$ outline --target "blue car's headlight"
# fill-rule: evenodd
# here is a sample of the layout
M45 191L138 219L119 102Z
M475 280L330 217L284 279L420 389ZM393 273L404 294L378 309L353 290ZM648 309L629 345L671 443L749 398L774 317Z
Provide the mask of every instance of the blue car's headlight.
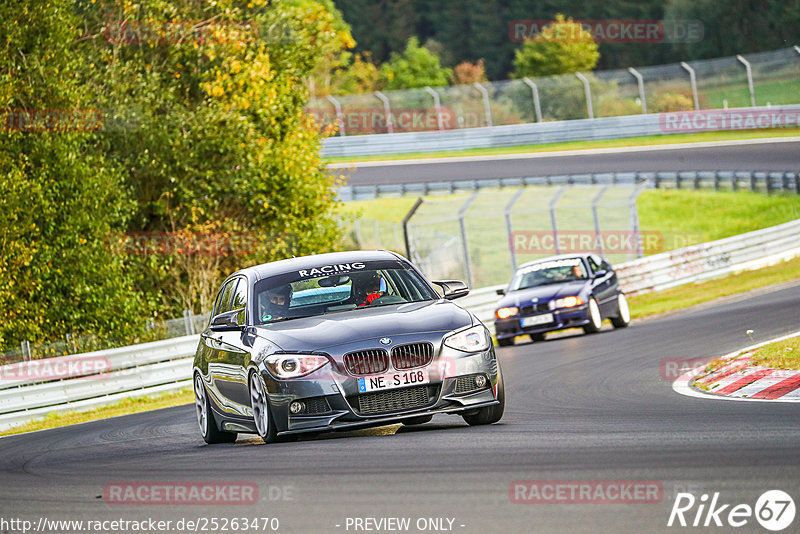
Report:
M486 329L483 325L480 324L454 333L448 336L444 340L444 344L449 347L458 350L466 352L475 352L487 350L491 344L491 339Z
M569 308L579 306L584 304L586 302L579 296L570 296L562 298L550 302L550 309L565 308Z
M288 379L302 377L315 371L328 363L328 358L320 355L306 354L272 354L265 359L265 363L270 373L277 378L282 379Z

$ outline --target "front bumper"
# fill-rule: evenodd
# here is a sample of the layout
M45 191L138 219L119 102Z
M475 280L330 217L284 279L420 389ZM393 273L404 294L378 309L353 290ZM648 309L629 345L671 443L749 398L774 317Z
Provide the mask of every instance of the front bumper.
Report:
M367 393L358 392L357 378L332 365L328 365L306 377L290 380L277 380L264 369L261 373L266 385L272 414L279 434L331 431L383 425L428 415L461 413L496 404L496 387L499 369L493 347L478 353L464 353L441 345L438 356L426 367L431 378L428 384ZM290 413L289 406L296 401L302 402L307 409L297 414ZM485 377L485 385L481 388L473 383L476 375Z
M527 327L521 327L521 320L527 317L533 317L544 314L540 313L523 316L518 315L507 319L495 319L495 331L497 339L506 339L521 335L543 333L576 327L580 327L590 323L588 305L582 305L571 308L558 309L546 312L553 314L553 321L549 323Z

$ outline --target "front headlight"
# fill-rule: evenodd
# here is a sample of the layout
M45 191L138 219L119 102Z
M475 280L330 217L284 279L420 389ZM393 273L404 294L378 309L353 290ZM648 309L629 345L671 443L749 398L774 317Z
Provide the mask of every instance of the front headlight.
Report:
M505 319L512 316L516 315L520 310L516 307L503 307L496 310L496 317L499 319Z
M328 359L324 356L309 354L272 354L266 358L265 363L270 373L277 378L282 379L288 379L302 377L315 371L328 363Z
M444 344L449 347L458 350L466 352L475 352L487 350L491 344L491 339L485 327L481 324L474 326L447 336L444 340Z
M581 297L577 296L569 296L553 301L551 300L553 309L558 308L569 308L581 305L585 303Z

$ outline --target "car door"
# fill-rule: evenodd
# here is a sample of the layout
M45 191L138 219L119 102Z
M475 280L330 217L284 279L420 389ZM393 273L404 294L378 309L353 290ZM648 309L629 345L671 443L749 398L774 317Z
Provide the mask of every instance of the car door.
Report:
M615 312L615 302L617 290L616 276L615 272L611 269L609 264L599 257L591 254L587 258L593 278L598 271L606 271L604 275L598 278L594 278L592 282L593 288L593 292L598 302L602 316L606 316L611 313Z
M218 404L226 412L244 416L250 416L250 406L247 370L251 356L247 333L239 330L221 331L213 331L209 329L204 334L204 342L209 348L208 366L212 389L219 395ZM218 307L214 313L218 314L244 307L239 319L240 324L247 324L247 309L248 281L243 277L237 277L230 280L223 290Z

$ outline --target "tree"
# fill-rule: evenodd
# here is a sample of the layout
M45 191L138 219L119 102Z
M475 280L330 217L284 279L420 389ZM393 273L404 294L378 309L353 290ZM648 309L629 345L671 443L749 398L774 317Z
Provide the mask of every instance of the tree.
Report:
M18 347L21 340L38 341L91 332L104 337L130 335L142 326L146 312L134 291L122 257L109 251L106 240L111 233L123 230L133 207L118 164L105 158L101 132L95 131L103 124L92 95L79 81L79 72L88 66L73 48L79 22L70 0L53 0L47 5L37 0L0 4L0 64L3 74L0 84L0 101L5 127L0 132L0 310L0 342Z
M95 33L93 46L104 69L87 78L105 107L114 111L125 127L107 133L109 156L126 168L126 178L138 205L129 227L130 231L172 236L197 235L204 240L223 241L244 236L248 244L235 251L198 252L172 249L128 258L138 274L136 287L150 298L152 305L175 317L186 306L197 312L207 312L210 301L207 279L218 279L244 265L329 250L336 246L339 231L335 220L334 179L321 165L318 128L304 110L308 97L305 82L315 68L349 45L337 17L322 4L304 0L287 3L252 2L246 7L220 6L214 9L190 0L169 3L158 0L141 2L121 1L112 19L105 15L94 22L100 27L112 20L130 20L142 25L178 24L196 28L209 27L201 34L192 33L174 42L159 38L132 47L128 42L114 43ZM242 36L242 21L258 30ZM187 296L186 287L208 288Z
M515 54L513 78L522 78L528 76L544 76L591 71L595 66L599 58L598 47L590 33L584 30L580 24L573 22L572 18L566 19L562 14L558 14L555 21L550 25L546 26L540 33L524 43L522 49L518 49Z
M452 75L451 69L441 67L439 59L436 55L423 47L419 47L419 41L415 36L408 40L403 54L392 53L390 61L381 66L381 78L387 89L406 89L430 86L445 86Z
M452 80L453 84L457 85L470 84L487 81L485 73L484 63L484 59L479 59L477 63L475 64L465 61L457 65L454 69Z

